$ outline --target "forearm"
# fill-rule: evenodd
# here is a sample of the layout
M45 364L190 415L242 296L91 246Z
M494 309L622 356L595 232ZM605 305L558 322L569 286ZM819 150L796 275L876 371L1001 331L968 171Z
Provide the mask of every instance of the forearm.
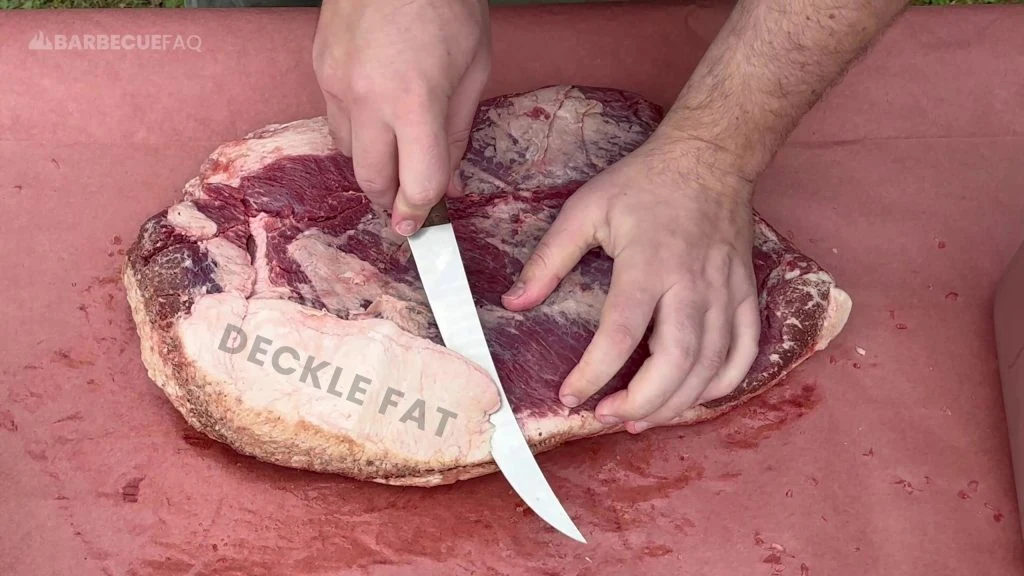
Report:
M804 114L814 106L824 92L906 6L907 0L739 0L734 11L704 56L663 123L664 132L676 137L703 142L727 153L744 179L753 180L766 166Z

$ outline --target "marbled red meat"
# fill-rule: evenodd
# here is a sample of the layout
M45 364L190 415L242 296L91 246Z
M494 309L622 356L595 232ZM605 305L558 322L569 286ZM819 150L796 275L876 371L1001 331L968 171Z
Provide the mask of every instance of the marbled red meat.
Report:
M492 472L487 416L498 407L498 397L486 373L443 347L407 245L386 231L385 222L357 188L350 160L333 149L323 117L267 127L218 149L184 190L184 200L147 220L129 252L124 276L149 373L193 427L241 452L274 463L396 484L434 485ZM647 355L646 340L612 381L581 407L568 411L558 400L557 391L595 333L613 262L598 249L589 253L544 303L532 311L512 313L499 302L565 200L582 184L645 141L661 120L662 110L638 95L611 89L559 86L488 100L479 107L467 153L459 169L468 194L447 204L485 332L510 402L534 450L546 450L573 439L622 430L596 422L592 410L601 397L624 387ZM833 338L842 329L852 304L831 276L755 215L755 265L763 320L760 353L743 383L731 395L687 410L677 421L681 425L709 419L760 393ZM248 335L243 352L227 353L222 338L231 325ZM257 335L268 348L255 352Z

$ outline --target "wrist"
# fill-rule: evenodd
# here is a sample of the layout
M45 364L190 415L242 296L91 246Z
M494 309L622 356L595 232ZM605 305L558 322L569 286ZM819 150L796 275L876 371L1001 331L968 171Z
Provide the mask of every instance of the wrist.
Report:
M666 140L707 157L723 170L731 171L752 184L768 166L787 132L769 123L760 122L756 115L745 113L741 103L727 115L723 111L690 104L681 99L668 113L659 128Z
M750 203L753 192L753 182L756 177L749 159L731 149L705 137L681 131L670 125L661 125L645 144L656 163L649 168L660 172L669 166L676 180L687 183L682 189L695 189L711 195L741 203Z

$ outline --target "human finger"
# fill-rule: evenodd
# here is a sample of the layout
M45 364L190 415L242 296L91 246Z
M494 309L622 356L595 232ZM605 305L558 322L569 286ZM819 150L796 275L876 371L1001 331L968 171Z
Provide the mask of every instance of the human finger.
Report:
M698 404L720 398L732 392L742 381L749 371L759 352L760 324L760 312L756 294L745 299L736 309L733 319L732 340L728 357L721 369L699 398Z
M670 400L653 413L630 423L627 429L634 433L638 433L650 427L667 424L676 418L685 410L693 405L719 371L727 357L732 334L731 323L731 311L727 303L728 299L723 296L714 300L704 315L703 322L703 330L700 336L700 348L688 371L683 374L682 383Z
M532 308L547 298L562 280L597 243L594 231L592 212L587 203L570 198L548 230L537 244L512 287L502 297L503 305L509 310L520 311Z
M701 344L706 304L696 299L682 297L679 290L671 290L661 298L654 322L654 328L649 341L650 356L646 359L625 390L619 391L602 400L595 409L598 417L610 422L634 421L643 419L659 410L681 387L685 377L697 359Z
M399 159L398 165L399 187L394 204L392 217L396 231L405 236L409 236L419 229L431 209L443 196L447 190L450 180L449 148L445 128L446 115L442 103L433 101L416 105L411 112L396 120L396 131Z
M608 293L603 306L599 326L579 362L565 379L560 390L560 398L565 405L573 407L584 401L606 384L625 364L645 335L660 295L657 286L647 281L650 271L634 263L628 255L622 255L613 265L612 277Z
M352 116L352 128L351 139L353 166L357 182L362 190L373 203L386 209L392 206L396 193L398 182L396 137L391 128L382 120L375 116L363 113L357 113Z

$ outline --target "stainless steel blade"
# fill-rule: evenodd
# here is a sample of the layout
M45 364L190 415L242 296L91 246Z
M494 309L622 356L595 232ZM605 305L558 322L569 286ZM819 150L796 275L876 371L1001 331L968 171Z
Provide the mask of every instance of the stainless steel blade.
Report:
M541 518L562 533L582 543L586 542L547 482L514 416L493 362L470 290L453 228L446 218L444 223L426 226L408 239L430 306L446 347L460 354L483 368L495 382L501 398L501 408L489 418L495 428L492 440L492 457L506 479L523 501Z

